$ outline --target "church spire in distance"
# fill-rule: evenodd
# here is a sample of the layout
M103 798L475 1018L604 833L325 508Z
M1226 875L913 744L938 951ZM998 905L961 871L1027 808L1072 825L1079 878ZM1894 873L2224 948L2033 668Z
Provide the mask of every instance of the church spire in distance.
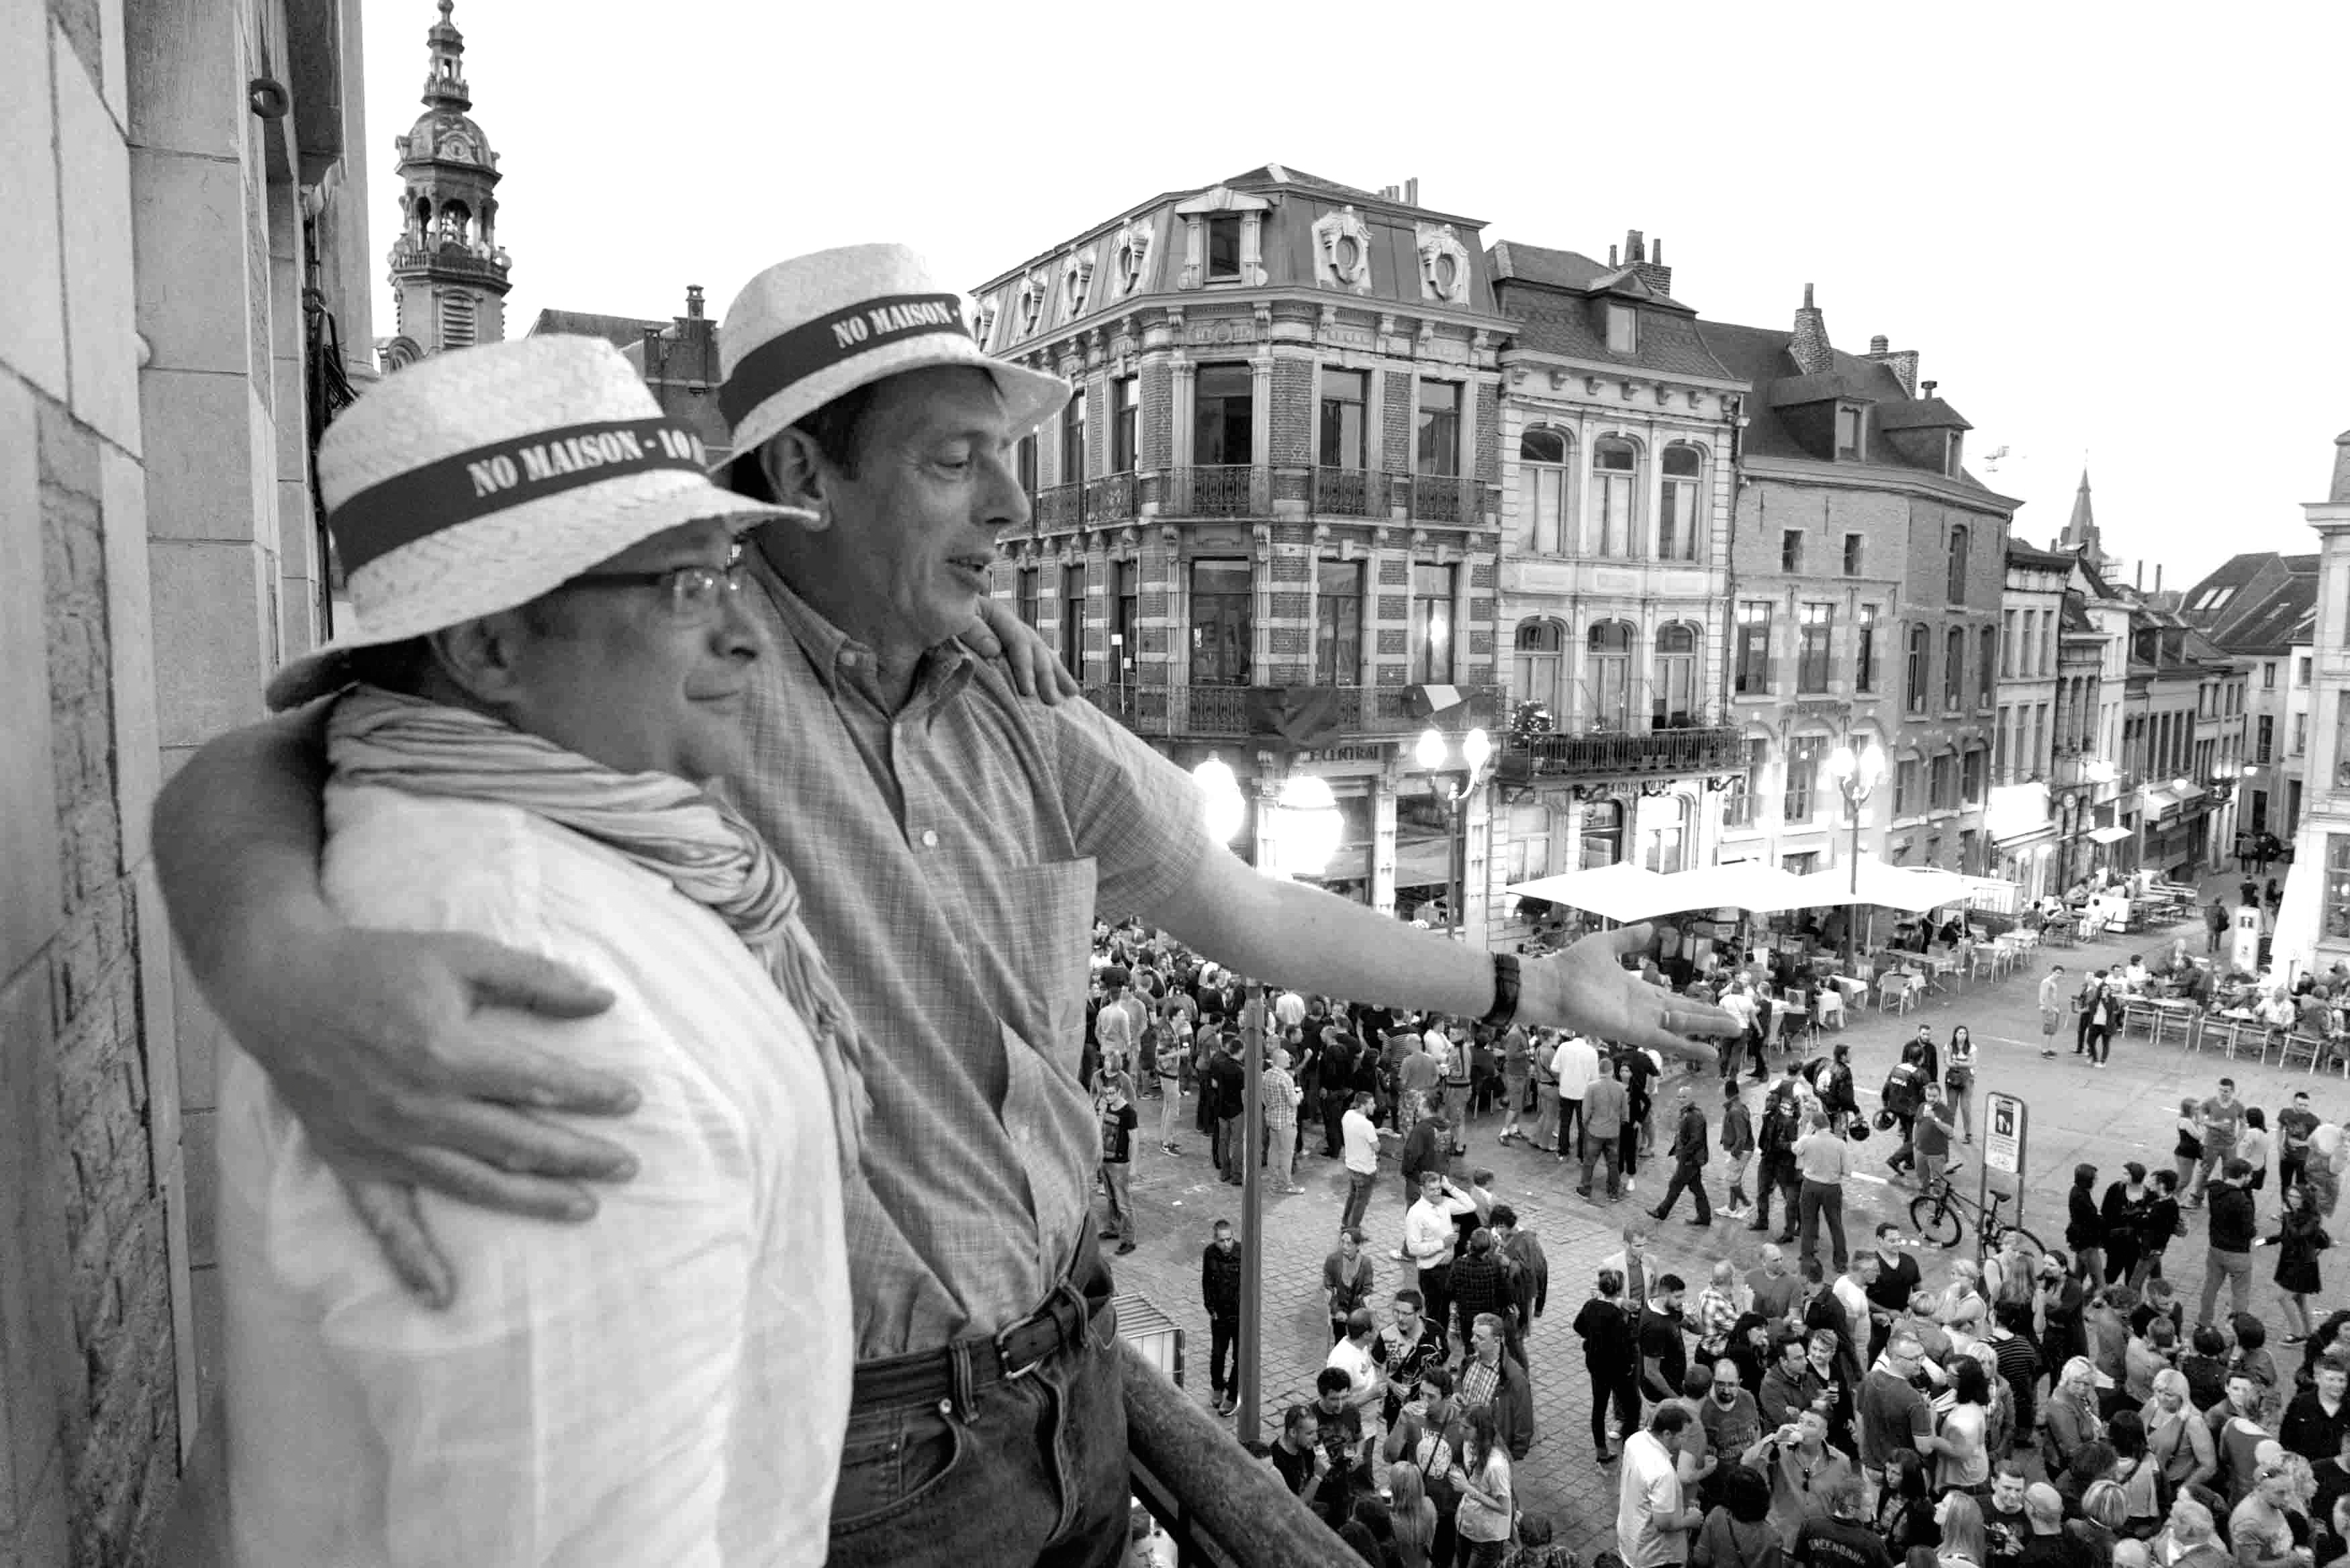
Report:
M427 30L429 72L421 95L425 109L407 135L395 139L401 185L401 232L390 257L398 334L387 353L387 369L438 350L503 340L504 299L510 286L510 258L496 241L498 159L469 112L473 104L463 69L464 38L453 22L453 0L438 0L439 19Z

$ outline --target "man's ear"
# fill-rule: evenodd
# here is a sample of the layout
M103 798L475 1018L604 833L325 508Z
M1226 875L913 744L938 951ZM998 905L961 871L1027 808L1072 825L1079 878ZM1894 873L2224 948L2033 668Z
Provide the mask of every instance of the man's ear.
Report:
M531 635L522 610L514 609L479 618L430 634L427 639L438 671L477 705L502 711L515 701L520 682L518 656L525 639Z
M809 532L822 532L833 524L827 492L832 474L813 440L798 429L788 427L761 447L755 456L775 500L784 504L802 508L814 514L812 518L797 520L800 527Z

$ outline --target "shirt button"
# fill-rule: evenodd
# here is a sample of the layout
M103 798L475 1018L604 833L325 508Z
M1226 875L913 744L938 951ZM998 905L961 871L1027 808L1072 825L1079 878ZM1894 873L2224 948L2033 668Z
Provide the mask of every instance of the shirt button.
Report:
M924 830L921 836L921 843L926 847L936 847L938 841L938 836L935 830Z

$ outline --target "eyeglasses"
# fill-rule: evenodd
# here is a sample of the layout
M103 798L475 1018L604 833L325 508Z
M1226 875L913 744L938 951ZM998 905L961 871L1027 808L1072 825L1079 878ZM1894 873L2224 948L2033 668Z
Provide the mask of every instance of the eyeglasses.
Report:
M723 607L740 593L749 579L750 567L738 552L723 568L702 565L686 566L656 572L589 572L569 578L560 587L598 586L622 587L653 587L662 589L664 609L674 621L701 624L715 621L723 612Z

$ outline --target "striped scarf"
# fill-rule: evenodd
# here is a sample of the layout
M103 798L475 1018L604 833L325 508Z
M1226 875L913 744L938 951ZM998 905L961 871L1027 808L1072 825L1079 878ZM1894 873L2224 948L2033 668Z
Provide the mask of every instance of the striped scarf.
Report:
M338 784L385 787L417 795L493 802L517 807L618 852L720 916L767 970L779 991L806 1025L822 1060L832 1100L845 1179L855 1176L868 1098L861 1075L861 1044L845 1002L799 913L798 889L780 860L733 807L681 778L660 773L622 774L489 716L362 686L338 701L328 725L328 753Z

